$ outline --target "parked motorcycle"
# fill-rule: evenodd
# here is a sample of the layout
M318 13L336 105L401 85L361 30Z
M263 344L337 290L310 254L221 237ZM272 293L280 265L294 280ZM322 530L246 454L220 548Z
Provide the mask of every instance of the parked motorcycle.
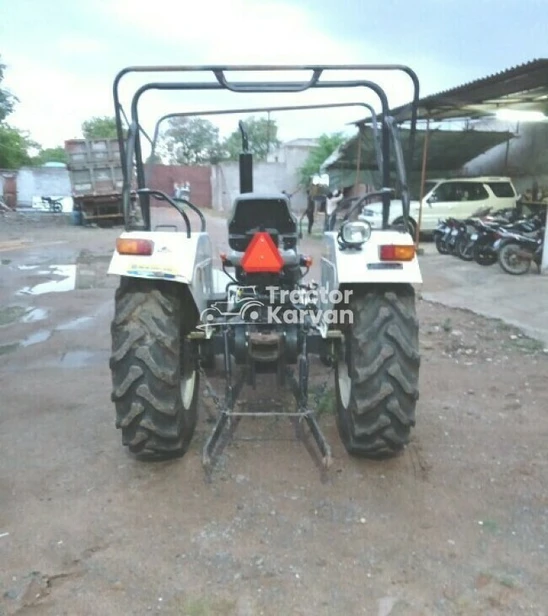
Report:
M435 246L440 254L453 254L456 246L456 239L459 233L459 228L460 222L453 218L448 218L440 221L434 233Z
M474 242L472 250L473 260L481 266L493 266L498 260L498 255L493 247L496 241L501 237L498 231L498 227L481 221L477 225L475 232L471 236L471 241Z
M63 198L59 197L55 199L51 197L43 196L41 198L42 204L48 207L49 211L57 213L62 212L62 202Z
M489 209L479 210L471 218L464 220L459 220L451 218L440 220L434 234L436 248L440 254L457 256L464 261L474 261L483 266L489 266L501 261L498 248L502 246L501 239L507 239L535 234L542 226L544 222L542 217L538 214L520 218L515 208L493 212ZM510 269L524 269L524 265L519 266L516 261L515 250L508 248L503 251L504 264ZM521 260L526 258L521 254Z
M477 238L475 233L478 222L489 214L492 208L480 208L469 218L458 223L458 232L454 237L455 245L454 254L464 261L473 261L473 250L475 242Z
M499 256L494 244L506 233L528 234L535 233L542 225L541 219L537 214L523 219L516 219L511 223L489 218L479 221L476 226L476 231L470 238L474 241L473 254L473 258L479 265L486 266L490 266L494 264L499 260Z
M517 233L513 233L506 231L502 232L502 237L495 242L494 248L498 254L498 260L502 269L509 274L514 275L523 275L529 272L532 262L536 264L539 274L541 268L543 249L544 228L541 228L532 236Z
M459 231L455 239L456 244L455 247L455 254L461 259L465 261L472 261L474 258L473 252L474 246L478 236L476 232L478 221L475 219L467 219L458 226Z
M433 234L434 239L436 248L440 254L444 255L448 253L447 247L445 243L445 239L447 235L450 230L450 227L447 220L440 220Z

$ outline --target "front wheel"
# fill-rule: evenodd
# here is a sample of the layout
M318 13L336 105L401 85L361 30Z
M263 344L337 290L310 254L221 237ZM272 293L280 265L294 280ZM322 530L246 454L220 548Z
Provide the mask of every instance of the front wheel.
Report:
M115 299L115 315L111 326L112 340L112 355L110 361L113 388L112 397L116 410L116 427L122 430L122 443L133 453L147 458L182 456L188 448L196 427L199 377L186 337L190 326L195 320L195 308L187 288L170 282L122 277Z
M435 238L435 245L438 252L443 255L447 255L449 252L444 237L438 234Z
M498 258L497 254L490 245L482 244L475 244L473 251L473 258L476 263L482 266L492 266L497 262Z
M354 292L350 304L352 323L345 328L344 351L336 366L337 425L340 437L348 453L357 457L380 458L392 456L401 451L408 442L411 428L415 425L415 409L418 396L418 388L420 357L414 288L409 285L390 285L361 289Z
M532 254L529 258L523 255L524 250L518 243L510 242L503 245L499 250L498 259L502 269L509 274L514 275L524 275L530 270L532 258Z
M473 261L473 251L474 243L470 239L467 234L460 236L457 240L456 248L455 250L457 255L461 260L468 261Z

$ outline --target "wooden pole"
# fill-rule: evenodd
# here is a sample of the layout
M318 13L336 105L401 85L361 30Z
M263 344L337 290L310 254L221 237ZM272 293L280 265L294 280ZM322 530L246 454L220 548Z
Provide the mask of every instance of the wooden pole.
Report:
M427 157L428 152L430 119L428 117L427 122L423 150L420 193L419 210L419 214L415 237L416 248L418 249L419 245L419 239L422 220L423 203L425 187L425 181Z

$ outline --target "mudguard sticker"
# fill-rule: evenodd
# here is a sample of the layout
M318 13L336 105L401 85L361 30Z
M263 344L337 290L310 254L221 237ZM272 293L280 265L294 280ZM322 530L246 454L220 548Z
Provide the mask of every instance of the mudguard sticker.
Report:
M133 263L128 267L132 270L155 272L157 273L158 271L170 274L174 274L176 272L175 268L171 266L158 263Z
M127 274L131 276L143 276L155 278L175 279L176 275L160 271L144 270L127 270Z

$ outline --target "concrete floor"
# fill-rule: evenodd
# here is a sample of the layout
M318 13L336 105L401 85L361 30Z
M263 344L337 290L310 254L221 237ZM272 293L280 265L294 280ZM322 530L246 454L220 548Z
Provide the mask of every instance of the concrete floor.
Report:
M439 255L432 243L424 243L425 253L421 260L421 266L425 282L422 290L424 299L440 303L446 306L470 310L483 316L500 319L511 325L518 327L526 334L543 342L548 346L548 276L538 274L534 265L529 274L522 276L512 276L505 273L498 264L488 267L484 267L449 256Z

